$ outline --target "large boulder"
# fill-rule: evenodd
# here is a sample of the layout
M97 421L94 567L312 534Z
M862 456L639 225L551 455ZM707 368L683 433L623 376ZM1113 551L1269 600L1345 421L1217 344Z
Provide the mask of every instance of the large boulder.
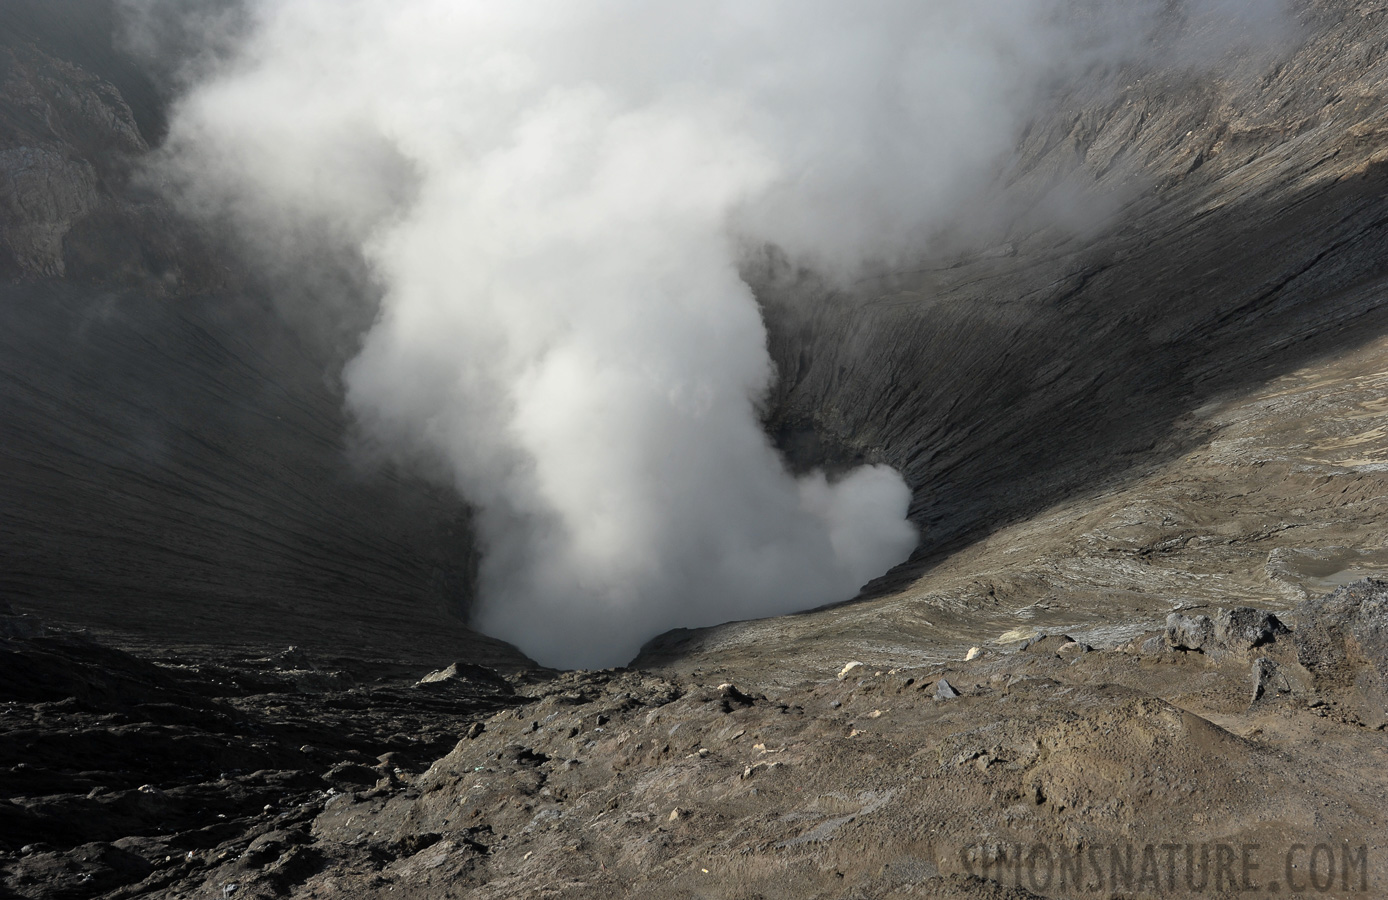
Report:
M462 662L455 662L445 668L431 672L420 679L416 684L417 688L435 692L460 692L472 694L500 696L509 696L515 693L513 686L501 675L495 671L486 667Z
M1345 691L1367 724L1380 726L1388 722L1388 579L1372 578L1345 586L1326 596L1305 601L1297 607L1295 645L1298 662L1314 676L1318 688Z
M1213 638L1213 626L1208 616L1186 616L1173 612L1167 616L1165 628L1165 639L1167 646L1173 649L1187 651L1201 651Z
M1388 683L1388 579L1370 578L1340 588L1328 595L1303 601L1296 609L1297 632L1295 640L1298 662L1321 678L1343 681L1354 680L1363 669L1369 668L1382 684Z
M1272 613L1249 607L1236 607L1229 609L1219 609L1213 623L1215 640L1226 649L1237 652L1244 652L1274 642L1277 636L1289 633L1289 629Z
M1227 609L1219 608L1213 618L1204 615L1188 616L1173 611L1166 619L1165 644L1172 649L1186 651L1198 651L1218 657L1226 653L1242 654L1275 641L1278 636L1289 633L1289 629L1272 613L1250 607L1235 607Z

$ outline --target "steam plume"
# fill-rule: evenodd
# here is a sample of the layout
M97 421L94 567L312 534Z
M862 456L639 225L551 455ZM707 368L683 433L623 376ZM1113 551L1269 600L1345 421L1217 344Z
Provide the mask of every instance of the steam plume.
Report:
M875 465L837 479L789 476L759 427L755 406L774 378L758 308L734 261L746 242L771 242L828 270L846 271L865 259L906 255L992 175L1041 83L1112 49L1157 3L1134 3L1121 17L1053 0L846 2L775 0L653 4L607 0L507 3L448 0L267 0L247 6L246 39L177 106L163 166L187 203L242 224L268 255L290 258L323 231L360 248L383 291L380 315L344 374L350 406L368 436L403 457L432 460L478 508L484 555L477 625L553 665L620 663L659 630L798 610L843 598L909 554L917 535L905 517L910 492L897 473Z

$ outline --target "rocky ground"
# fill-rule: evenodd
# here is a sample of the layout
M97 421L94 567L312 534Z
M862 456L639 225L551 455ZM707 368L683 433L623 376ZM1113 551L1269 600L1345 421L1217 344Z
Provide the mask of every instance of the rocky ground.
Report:
M1257 609L1186 610L1121 644L1099 648L1057 633L939 664L883 669L856 659L792 683L634 670L500 673L464 664L425 674L391 663L319 659L296 648L261 658L139 659L70 633L46 633L24 616L5 619L0 841L3 890L16 897L934 897L1227 896L1330 889L1338 896L1381 896L1388 887L1388 743L1388 580L1360 582L1299 604L1287 620Z
M476 718L520 702L511 683L492 670L464 665L436 683L420 685L409 667L387 661L316 657L292 646L262 657L193 650L191 656L169 651L150 658L135 657L72 632L50 629L25 615L1 619L0 682L4 705L0 739L5 801L0 811L0 843L16 853L7 861L4 889L11 896L79 897L185 891L190 873L243 856L248 841L275 830L287 842L280 850L308 843L297 838L324 802L340 792L400 784L448 750ZM304 846L288 867L297 872L320 855ZM256 845L262 855L275 838Z

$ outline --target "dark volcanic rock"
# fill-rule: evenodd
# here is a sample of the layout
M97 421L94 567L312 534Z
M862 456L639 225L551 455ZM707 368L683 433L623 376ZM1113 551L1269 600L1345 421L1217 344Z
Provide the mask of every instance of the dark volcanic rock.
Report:
M1379 752L1379 736L1320 697L1298 704L1266 702L1271 696L1301 696L1294 671L1268 657L1256 659L1253 675L1264 702L1248 703L1248 667L1235 659L1093 650L1071 666L1046 653L998 651L947 671L976 685L965 702L934 702L959 697L939 670L869 671L842 682L832 675L763 692L757 683L695 682L639 672L530 673L524 695L498 696L477 672L444 698L415 687L420 673L386 677L339 658L359 687L307 694L296 688L295 673L315 660L300 650L204 664L144 659L57 635L10 645L14 654L51 653L57 640L83 684L132 684L121 691L92 692L92 703L1 699L3 759L35 758L0 783L0 888L17 897L223 896L332 897L505 898L537 894L558 883L570 897L679 896L691 878L705 891L780 897L905 896L1028 896L1022 888L1047 876L1017 863L1038 844L1068 852L1074 845L1142 849L1176 840L1194 805L1202 811L1202 839L1237 844L1250 820L1260 822L1259 839L1279 846L1311 837L1300 823L1314 813L1318 838L1339 843L1382 825L1380 812L1362 802L1386 788L1381 768L1356 763ZM1308 751L1334 733L1344 774L1317 780L1323 761ZM183 695L184 717L154 720L164 707L142 700ZM1134 889L1136 876L1114 869L1113 886ZM1378 884L1388 869L1373 860L1365 876Z
M76 847L66 852L39 852L26 855L12 867L7 880L24 896L40 896L56 898L82 898L93 897L127 884L138 883L153 869L151 862L136 852L108 843L97 842Z
M1167 646L1173 649L1192 651L1201 651L1213 637L1213 624L1208 616L1186 616L1173 612L1166 618L1165 637Z
M1265 657L1260 657L1253 662L1252 675L1253 686L1252 701L1256 702L1266 695L1290 694L1296 689L1293 680L1279 663Z
M1236 652L1245 652L1272 642L1280 635L1289 634L1289 630L1273 613L1248 607L1236 607L1231 609L1220 609L1214 618L1214 638L1226 649Z
M1376 674L1381 685L1388 685L1388 580L1373 578L1342 587L1328 595L1308 600L1298 606L1295 613L1297 628L1295 639L1298 660L1304 667L1329 681L1344 681L1354 677L1366 668Z
M357 671L344 688L318 685L304 691L302 673L314 657L300 650L266 656L197 662L144 659L60 631L40 637L0 640L0 884L11 897L89 897L141 883L150 891L209 862L267 872L282 887L318 871L318 859L300 825L340 790L398 789L421 771L419 762L443 756L478 717L526 698L502 697L494 685L505 679L476 667L473 681L456 684L445 702L410 688L418 675L381 677L379 668L348 661Z
M511 683L500 676L494 670L481 666L460 662L454 662L447 667L427 674L417 682L416 687L422 690L440 692L459 690L472 693L493 694L503 696L513 695L515 690Z

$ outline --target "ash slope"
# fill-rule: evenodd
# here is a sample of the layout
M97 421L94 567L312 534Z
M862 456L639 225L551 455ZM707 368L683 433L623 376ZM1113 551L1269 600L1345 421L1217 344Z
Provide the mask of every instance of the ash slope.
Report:
M775 260L754 267L772 326L772 350L782 377L770 420L782 434L815 434L810 454L881 460L900 468L916 491L912 517L926 528L917 560L924 560L1118 472L1159 445L1167 457L1192 444L1172 423L1212 397L1256 385L1328 351L1355 346L1383 331L1385 156L1388 15L1375 3L1317 0L1296 5L1304 33L1281 60L1227 58L1215 72L1145 67L1099 72L1036 118L999 181L1006 191L1008 224L990 233L987 247L833 290ZM1063 200L1088 230L1056 226L1055 205Z
M1008 222L971 251L941 255L838 291L770 256L746 266L764 308L780 378L767 421L797 466L865 460L890 462L909 478L923 540L913 560L873 586L874 595L905 588L940 560L999 528L1193 450L1210 432L1183 425L1190 410L1381 334L1384 225L1384 12L1368 0L1310 0L1297 6L1302 32L1283 58L1225 59L1218 74L1150 65L1100 72L1038 114L998 184L1006 203L977 218ZM160 88L114 45L109 4L25 1L4 8L0 271L7 277L5 379L5 586L12 600L54 619L202 642L277 634L354 648L392 634L401 653L420 642L442 649L473 638L455 624L469 602L474 549L462 505L407 479L357 473L343 460L341 399L327 376L372 307L343 277L326 293L350 297L325 348L286 322L250 262L177 217L129 176L162 130ZM1086 226L1056 225L1057 209L1069 206Z
M241 259L206 230L182 220L137 178L139 163L162 134L162 98L158 85L116 47L116 14L107 2L13 3L0 8L0 381L0 587L5 599L46 618L157 641L215 645L297 641L359 653L442 659L459 652L499 665L525 665L525 657L505 644L478 636L464 627L475 563L467 509L457 498L408 477L354 466L347 453L347 423L333 376L338 346L291 324ZM367 301L333 284L326 292L355 298L357 315L369 313Z
M1385 13L1369 1L1315 0L1298 6L1303 33L1282 59L1226 59L1219 75L1146 66L1099 73L1037 117L1002 176L1008 225L987 246L835 291L773 258L747 264L765 309L780 380L767 415L797 466L863 459L892 463L911 481L923 541L913 560L874 586L874 594L904 589L950 553L1061 501L1114 485L1199 447L1211 430L1186 427L1189 411L1382 333L1383 230L1388 221L1382 158ZM1 269L11 282L5 300L5 587L11 600L52 618L186 641L252 640L270 633L350 647L395 635L399 649L474 640L455 623L470 599L473 547L463 506L406 479L361 475L344 462L340 398L326 376L340 347L316 347L283 321L241 259L144 192L129 174L163 127L159 88L114 47L109 5L20 2L5 7ZM1054 225L1057 197L1086 210L1087 231ZM478 652L498 660L510 651L478 643Z
M1194 578L1176 592L1113 566L1123 542L1073 550L1055 523L1095 514L1103 505L1135 507L1129 519L1191 542L1180 561L1203 573L1226 559L1206 554L1221 516L1240 521L1248 542L1294 518L1331 517L1307 547L1377 548L1373 486L1364 485L1365 507L1345 517L1323 487L1301 502L1291 484L1336 474L1337 456L1297 457L1298 428L1363 429L1370 452L1378 424L1358 404L1371 401L1376 342L1388 321L1384 257L1388 178L1384 158L1387 15L1373 3L1300 3L1301 40L1281 61L1234 60L1219 78L1146 68L1101 74L1032 125L1005 176L1017 215L989 248L835 290L771 257L756 266L782 379L769 418L800 464L868 459L896 465L912 484L922 540L914 559L868 587L868 602L829 612L661 638L638 661L648 665L690 654L683 667L709 664L705 648L739 646L786 662L818 640L931 650L941 607L966 616L1075 605L1116 622L1135 609L1228 599ZM1073 197L1125 198L1104 225L1088 235L1040 224L1020 198L1042 199L1060 177ZM1079 555L1094 567L1084 599L1049 581L994 579L1026 558L1041 567ZM1219 484L1207 497L1194 488L1175 519L1148 503L1158 469L1174 480ZM1262 386L1284 375L1320 385L1282 403L1256 399ZM1208 453L1234 421L1246 434L1240 453ZM1270 602L1283 593L1265 576L1249 585ZM1250 486L1271 495L1252 512L1240 504ZM1030 520L1035 538L1022 549L1007 544ZM1278 458L1282 468L1251 469L1264 458ZM1302 465L1331 467L1310 476ZM1355 477L1376 478L1370 464Z

